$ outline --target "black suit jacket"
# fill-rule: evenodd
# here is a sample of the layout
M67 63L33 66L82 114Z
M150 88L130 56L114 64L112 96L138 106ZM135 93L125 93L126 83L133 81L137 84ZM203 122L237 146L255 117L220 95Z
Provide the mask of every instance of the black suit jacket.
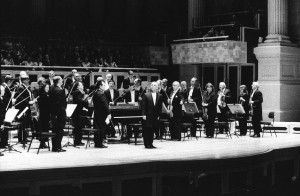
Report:
M178 90L175 95L171 103L172 107L173 107L172 111L173 113L173 117L176 118L181 118L182 116L182 109L181 100L183 103L183 98L181 94L180 90ZM171 92L170 97L171 100L172 98L172 96L173 92Z
M168 96L167 92L162 89L160 89L158 93L162 95L162 100L166 107L168 106L168 100L169 94Z
M131 97L131 92L129 91L125 93L127 94L124 95L125 102L132 102ZM142 93L139 91L134 90L135 98L135 102L139 102L138 97L139 99L139 95Z
M62 111L66 111L65 110L67 106L66 98L65 94L65 90L57 86L53 86L50 90L49 92L49 96L51 105L51 114L56 115L61 115Z
M106 95L105 97L104 91L100 90L97 90L94 95L92 101L93 99L94 109L94 121L99 128L105 126L105 121L107 117L110 113L109 106L107 102Z
M129 87L133 85L133 83L132 81L131 83L129 78L127 78L123 80L123 87L124 89L128 89Z
M2 104L4 104L0 107L3 107L5 110L7 106L9 101L10 100L12 95L10 90L8 86L7 85L3 85L4 89L5 89L4 91L3 100ZM12 102L10 102L9 107L9 109L12 105Z
M196 104L199 110L201 109L202 99L201 93L201 89L198 87L194 87L193 93L192 94L191 99L193 99L193 100ZM189 95L189 93L191 89L189 87L187 95Z
M32 97L32 94L29 89L29 88L26 90L25 91L26 87L24 84L21 84L18 88L16 92L16 93L15 97L19 97L16 100L16 104L18 104L15 109L19 109L19 113L20 113L28 106L30 106L29 101L31 101L30 98L31 95ZM31 109L27 110L26 114L30 114L30 110ZM19 104L17 103L21 103Z
M118 100L114 101L116 102L121 100L121 97L119 98L118 99L119 95L119 91L115 89L113 89L114 93L114 98L113 99L111 98L110 89L108 89L104 91L104 93L107 99L109 105L109 102L113 102L116 98Z
M154 103L151 92L150 92L143 94L142 103L142 115L147 117L144 123L144 126L155 129L158 127L158 118L161 114L162 108L162 94L161 96L158 92L156 98L156 102L155 106Z
M75 117L79 117L82 113L83 106L84 107L88 108L88 101L86 100L84 100L84 94L83 94L78 90L77 90L72 93L73 97L73 104L77 104L77 106L75 110L72 115L73 119Z
M253 95L252 100L254 103L252 104L253 110L253 114L252 118L257 120L260 121L262 120L262 108L263 96L261 92L257 89ZM252 96L252 91L251 94Z
M210 116L216 116L217 112L217 107L216 109L217 104L217 100L218 94L217 96L214 92L208 93L206 90L203 94L203 102L208 104L208 106L206 106L207 110L207 114Z

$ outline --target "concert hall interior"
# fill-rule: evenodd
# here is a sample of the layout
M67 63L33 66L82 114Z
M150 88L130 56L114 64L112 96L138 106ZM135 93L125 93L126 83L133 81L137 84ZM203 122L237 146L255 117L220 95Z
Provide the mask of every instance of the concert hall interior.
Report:
M300 196L300 105L297 98L300 94L300 0L0 0L0 53L1 57L0 116L0 196L92 195L115 196L216 196L279 196L283 195Z

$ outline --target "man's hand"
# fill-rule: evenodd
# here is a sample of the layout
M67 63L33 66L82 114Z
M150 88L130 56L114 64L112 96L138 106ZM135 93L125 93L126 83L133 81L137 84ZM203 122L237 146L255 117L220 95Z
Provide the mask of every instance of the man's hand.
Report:
M16 101L16 99L12 99L12 104L14 105Z
M204 107L209 105L206 103L202 103L202 107L203 105Z
M110 102L109 105L114 105L114 102Z
M142 120L146 120L146 116L141 117L144 119Z
M249 101L250 104L253 104L255 102L253 101Z
M194 102L194 100L190 98L188 98L188 102Z

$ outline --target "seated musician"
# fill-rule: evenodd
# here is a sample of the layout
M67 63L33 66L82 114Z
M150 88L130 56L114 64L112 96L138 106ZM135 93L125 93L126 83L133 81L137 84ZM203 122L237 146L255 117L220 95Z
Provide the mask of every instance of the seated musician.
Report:
M115 105L117 101L121 100L120 99L119 95L119 91L114 88L115 86L115 82L114 80L110 80L109 82L108 80L108 84L109 88L106 90L104 92L105 95L110 106L111 105Z
M129 72L128 70L128 77L127 78L123 80L123 88L126 89L130 88L130 85L131 87L134 83L133 72L131 69Z
M127 103L136 103L140 102L139 99L139 94L140 92L136 90L134 86L132 86L128 89L127 90L127 91L124 96L124 101Z

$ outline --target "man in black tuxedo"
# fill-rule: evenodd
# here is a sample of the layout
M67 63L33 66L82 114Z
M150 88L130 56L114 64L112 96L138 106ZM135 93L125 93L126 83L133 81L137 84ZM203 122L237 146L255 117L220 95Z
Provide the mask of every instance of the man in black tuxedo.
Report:
M181 93L185 103L188 102L188 95L187 82L185 81L181 81L180 86Z
M53 84L53 79L55 76L54 70L53 72L52 70L48 72L49 76L49 78L45 80L45 83L50 85L48 86L53 86L54 82Z
M217 107L219 108L218 119L219 122L228 122L228 119L230 115L230 110L227 105L231 100L231 92L230 90L226 88L226 86L225 82L220 82L219 85L218 97L217 102ZM220 133L224 133L224 131L225 129L225 132L228 132L229 127L228 126L222 127L224 126L220 126L219 129Z
M182 110L183 98L180 92L179 87L180 85L178 81L174 81L172 87L173 85L173 91L171 92L170 99L168 100L170 107L169 107L171 112L170 115L170 127L171 137L173 140L177 140L180 141L181 139L181 131L180 126L182 118Z
M257 82L253 82L252 85L252 90L249 103L252 105L253 112L252 121L252 122L254 133L255 134L250 137L255 137L259 138L260 136L260 132L262 132L260 122L262 119L262 108L263 96L260 90L259 89L259 83Z
M75 73L76 75L77 71L76 69L73 69L70 75L69 76L68 78L67 76L65 83L64 88L68 89L70 92L70 90L72 86L76 80Z
M2 85L3 86L2 90L4 91L0 93L4 95L2 96L1 97L2 100L1 105L1 120L4 120L6 111L6 108L10 108L12 106L12 102L10 100L13 95L10 90L10 88L12 84L13 79L12 76L8 75L6 75L5 78L5 80ZM6 131L0 131L0 148L6 148L4 147L8 145L8 132ZM2 126L2 123L1 124Z
M146 93L143 95L142 104L142 114L144 122L143 123L143 133L144 145L146 149L156 148L153 144L154 130L158 129L159 122L159 118L161 114L162 108L162 96L157 92L158 88L158 86L157 82L152 82L151 85L151 92Z
M98 130L98 132L95 132L94 139L96 149L97 148L108 148L103 143L104 136L107 125L111 119L111 116L109 108L108 102L104 93L105 85L105 81L102 79L97 82L96 86L97 90L94 95L93 97L94 111L94 123L96 127Z
M191 85L187 92L188 96L188 102L195 102L196 106L197 106L198 110L201 110L202 106L202 96L201 89L200 89L198 81L196 77L193 77L190 82L190 86ZM191 130L191 136L194 137L196 136L196 121L193 121L193 126ZM196 114L195 117L200 117L200 114Z
M107 99L109 105L115 105L118 100L119 100L121 99L117 97L119 97L119 91L114 88L115 87L115 83L114 80L110 80L108 83L109 88L108 89L104 91L104 93Z
M62 149L61 143L62 141L63 136L63 132L66 122L66 109L67 105L66 98L66 93L64 89L62 89L63 79L59 76L55 76L53 79L54 84L53 88L51 88L49 92L49 96L51 107L51 120L53 128L53 132L57 135L52 139L52 151L55 152L64 152L67 150Z

